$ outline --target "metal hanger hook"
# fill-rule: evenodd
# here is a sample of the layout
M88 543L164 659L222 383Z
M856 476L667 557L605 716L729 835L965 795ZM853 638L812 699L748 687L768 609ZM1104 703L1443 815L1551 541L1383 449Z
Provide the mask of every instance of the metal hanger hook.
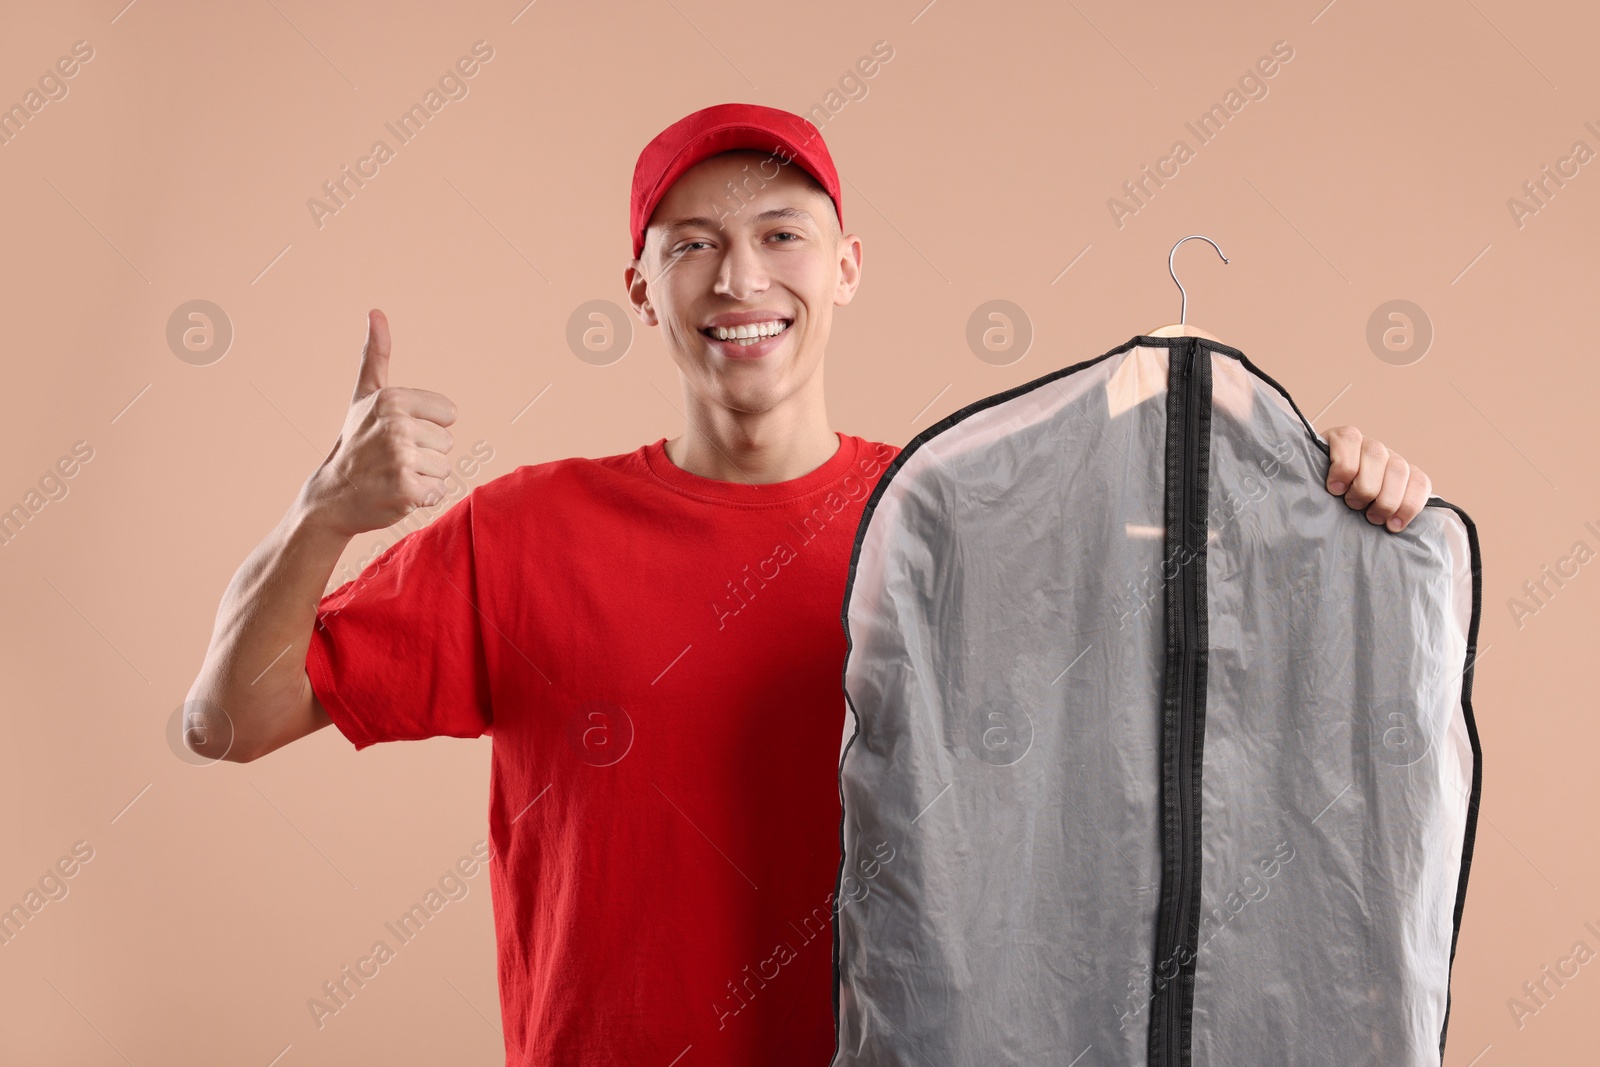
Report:
M1177 249L1186 241L1198 238L1207 241L1218 253L1226 265L1229 261L1215 241L1203 235L1196 234L1185 237L1176 242L1169 253L1169 273L1180 291L1181 298L1180 319L1180 325L1186 325L1187 294L1176 275L1174 267L1174 260Z

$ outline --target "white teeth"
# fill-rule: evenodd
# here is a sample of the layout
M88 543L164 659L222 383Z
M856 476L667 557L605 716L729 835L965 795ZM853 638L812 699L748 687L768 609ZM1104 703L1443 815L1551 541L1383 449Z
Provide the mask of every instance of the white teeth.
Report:
M763 338L781 333L786 327L786 323L778 320L734 327L712 327L710 331L718 340L739 342L743 347L755 343Z

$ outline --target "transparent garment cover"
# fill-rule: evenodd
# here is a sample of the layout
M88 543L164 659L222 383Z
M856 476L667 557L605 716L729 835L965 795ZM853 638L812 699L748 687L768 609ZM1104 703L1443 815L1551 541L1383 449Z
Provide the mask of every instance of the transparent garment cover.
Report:
M1163 911L1163 849L1177 840L1163 817L1163 695L1175 615L1167 488L1189 446L1170 438L1169 363L1187 339L1137 337L1107 354L971 405L918 436L880 483L859 528L843 616L849 643L843 682L850 708L840 772L843 859L834 908L838 1065L1143 1065L1152 1061L1150 1019L1165 963L1156 956ZM1195 508L1204 523L1204 687L1197 714L1197 921L1187 925L1192 993L1182 1013L1184 1055L1197 1067L1439 1064L1451 966L1475 819L1478 753L1469 697L1480 583L1475 529L1463 511L1435 497L1401 534L1389 533L1327 491L1328 449L1282 390L1234 348L1189 341L1210 367L1205 473Z

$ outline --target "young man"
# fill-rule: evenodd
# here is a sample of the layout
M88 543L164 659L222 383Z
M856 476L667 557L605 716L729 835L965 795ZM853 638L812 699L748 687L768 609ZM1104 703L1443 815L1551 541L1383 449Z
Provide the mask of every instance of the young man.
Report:
M320 596L347 542L443 497L455 407L441 394L389 384L390 327L374 309L344 431L280 524L244 563L225 595L204 665L191 691L190 745L199 753L247 763L331 722L359 749L386 740L493 735L488 838L507 1064L825 1065L834 1051L830 913L839 856L838 756L844 729L842 601L850 552L864 503L898 448L831 430L825 410L822 366L835 308L851 302L860 280L862 240L843 231L837 174L816 128L798 115L731 103L699 111L665 129L641 154L633 179L633 260L624 278L636 314L662 331L684 386L685 432L620 455L525 465L481 486L330 595ZM1432 490L1425 475L1347 426L1327 432L1334 453L1329 487L1376 522L1409 523Z

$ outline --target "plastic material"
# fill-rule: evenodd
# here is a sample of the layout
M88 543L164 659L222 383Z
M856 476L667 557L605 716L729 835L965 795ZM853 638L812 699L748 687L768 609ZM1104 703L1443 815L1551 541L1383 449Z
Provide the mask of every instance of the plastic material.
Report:
M840 763L842 864L835 902L837 1065L1139 1065L1215 1067L1438 1064L1442 1057L1450 972L1470 862L1481 770L1470 697L1482 584L1476 532L1465 512L1435 496L1402 533L1381 529L1325 489L1329 450L1285 392L1236 349L1202 338L1138 336L1106 354L970 405L922 433L900 453L868 502L854 547L843 617L849 647L842 679L854 723Z

